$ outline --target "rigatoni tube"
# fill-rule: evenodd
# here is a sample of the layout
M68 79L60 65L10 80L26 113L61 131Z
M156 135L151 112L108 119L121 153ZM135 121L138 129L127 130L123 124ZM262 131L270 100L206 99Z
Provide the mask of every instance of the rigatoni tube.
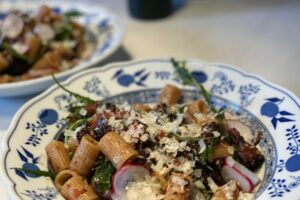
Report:
M62 187L61 189L61 193L66 199L71 200L97 200L99 199L97 195L95 193L90 185L86 182L85 182L81 176L74 176L69 179L66 182Z
M98 144L97 141L90 136L86 135L87 136L83 136L77 149L72 159L70 166L71 169L77 172L81 175L84 176L89 174L91 169L93 166L100 152L100 149Z
M164 103L168 105L172 105L178 102L181 96L181 89L173 85L167 84L162 91L159 98L158 102L160 103Z
M57 174L55 178L54 183L57 189L60 191L64 184L71 178L75 176L79 176L75 171L69 170L63 170L61 171Z
M118 169L122 166L127 162L137 157L138 153L120 136L117 133L113 132L107 132L102 138L99 142L100 149L101 151L110 162Z
M68 154L68 153L63 143L59 141L51 141L46 147L46 152L48 160L51 166L55 172L59 172L65 169L68 169L70 164L70 160Z

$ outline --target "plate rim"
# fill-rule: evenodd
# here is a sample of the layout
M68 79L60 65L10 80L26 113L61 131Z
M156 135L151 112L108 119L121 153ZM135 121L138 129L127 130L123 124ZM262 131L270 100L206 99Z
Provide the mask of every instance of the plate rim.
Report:
M8 154L11 150L9 142L10 138L11 138L21 116L25 113L29 106L47 96L51 94L55 90L60 87L58 85L54 84L43 92L25 103L16 113L13 118L11 122L7 131L6 131L2 141L3 149L0 156L1 157L0 164L3 167L0 167L0 171L2 179L8 187L8 195L18 199L22 199L15 191L16 183L13 182L6 171L5 165L5 161ZM198 59L191 58L189 59L184 59L189 63L193 63L209 65L213 65L231 70L249 78L253 78L270 87L290 97L294 102L300 109L300 99L291 91L283 87L271 82L264 78L258 75L251 73L245 72L245 70L237 67L238 66L223 63L213 62L208 62ZM169 62L170 59L166 58L150 58L146 59L136 59L128 61L113 62L102 66L97 66L97 68L93 68L85 70L68 77L65 81L61 82L63 86L68 86L75 80L79 77L89 74L95 71L103 72L112 68L123 67L129 67L133 64L136 64L148 62Z
M102 4L97 4L99 10L104 10L115 25L116 29L114 36L115 40L115 45L114 45L102 54L96 57L94 60L88 61L88 63L83 63L82 66L72 68L68 70L57 73L56 77L61 80L65 79L83 70L96 66L100 62L104 60L114 53L123 43L125 36L125 25L117 14L113 11ZM8 83L0 84L0 97L13 96L17 97L21 95L6 95L1 94L2 89L4 91L12 89L19 89L33 85L40 84L48 82L52 80L50 75L42 77L28 80L17 82ZM21 4L36 3L36 8L46 3L41 2L33 0L25 1L15 1ZM66 5L71 5L72 2L62 2L58 0L53 0L48 4L60 6L61 4ZM0 6L4 4L11 4L16 3L13 1L5 0L0 2ZM76 5L83 5L86 7L93 7L92 3L85 4L81 2L76 2Z

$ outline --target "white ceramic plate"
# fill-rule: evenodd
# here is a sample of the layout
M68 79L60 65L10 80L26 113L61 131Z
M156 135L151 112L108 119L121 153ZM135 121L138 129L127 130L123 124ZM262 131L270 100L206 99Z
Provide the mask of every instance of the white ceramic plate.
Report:
M5 1L0 3L0 18L2 18L11 10L19 10L23 12L32 12L37 10L42 5L46 4L52 8L57 12L64 12L72 10L76 10L82 12L84 16L81 16L76 20L80 23L86 26L91 36L91 40L96 44L96 49L90 59L81 62L73 68L67 71L61 72L56 75L59 79L65 78L81 70L92 66L104 59L114 52L119 47L122 42L124 34L123 26L117 17L110 11L105 8L98 5L94 6L87 4L77 2L75 3L63 1L49 1L45 2L27 1ZM0 96L19 96L38 92L50 86L53 82L50 76L46 76L41 78L12 83L0 84Z
M300 188L300 141L299 137L300 117L300 100L290 92L259 77L245 73L236 68L227 65L206 63L199 61L188 61L187 65L196 79L214 94L213 100L216 106L222 106L230 108L242 117L245 122L251 125L251 129L262 131L263 137L259 145L266 158L263 181L255 197L260 200L273 199L280 199L299 200ZM53 86L46 91L24 105L18 112L14 118L4 141L5 150L2 156L2 164L1 169L9 184L9 190L16 199L62 199L55 189L51 179L43 177L34 177L16 169L22 168L47 170L47 163L44 148L54 138L64 123L63 118L67 116L66 106L73 100L69 95L56 86ZM174 76L173 68L168 59L154 59L112 64L104 67L84 71L68 79L64 84L69 89L91 98L118 103L126 101L130 103L148 103L155 102L158 97L160 90L165 84L170 83L181 86L181 82ZM184 99L189 100L199 98L199 94L190 88L184 87Z

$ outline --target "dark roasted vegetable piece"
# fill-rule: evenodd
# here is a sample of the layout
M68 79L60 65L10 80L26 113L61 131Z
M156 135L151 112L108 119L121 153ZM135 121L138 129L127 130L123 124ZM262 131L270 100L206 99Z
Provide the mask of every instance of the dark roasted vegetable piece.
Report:
M243 137L240 134L235 128L234 128L228 130L228 134L232 143L235 145L236 149L235 153L234 158L236 158L246 167L252 171L254 171L260 168L265 160L263 155L261 153L257 148L257 147L245 141Z
M97 160L95 166L96 167L92 169L93 173L92 180L91 178L92 185L97 194L104 195L109 191L111 190L111 182L112 174L113 174L115 170L112 164L102 155L100 155Z

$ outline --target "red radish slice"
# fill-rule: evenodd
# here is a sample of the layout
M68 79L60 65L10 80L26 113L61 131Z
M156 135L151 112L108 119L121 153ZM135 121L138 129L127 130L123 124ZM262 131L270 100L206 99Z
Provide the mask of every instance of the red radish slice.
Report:
M252 131L249 127L238 120L226 120L227 127L230 128L228 129L235 128L241 135L242 136L243 136L245 140L246 141L250 143L251 143L252 138L253 140L253 135Z
M19 16L12 14L10 15L8 15L4 20L2 24L1 29L3 36L7 37L11 39L15 39L16 38L20 35L22 31L24 26L24 22L22 18Z
M142 179L143 178L147 175L150 175L150 171L145 167L142 165L129 163L125 165L114 174L112 180L112 189L114 193L115 196L125 195L126 191L126 187L129 182Z
M224 166L222 167L221 172L222 177L227 183L231 180L236 180L239 184L241 188L244 192L252 192L256 186L260 183L260 179L252 172L244 166L237 162L231 157L227 157L225 160Z

